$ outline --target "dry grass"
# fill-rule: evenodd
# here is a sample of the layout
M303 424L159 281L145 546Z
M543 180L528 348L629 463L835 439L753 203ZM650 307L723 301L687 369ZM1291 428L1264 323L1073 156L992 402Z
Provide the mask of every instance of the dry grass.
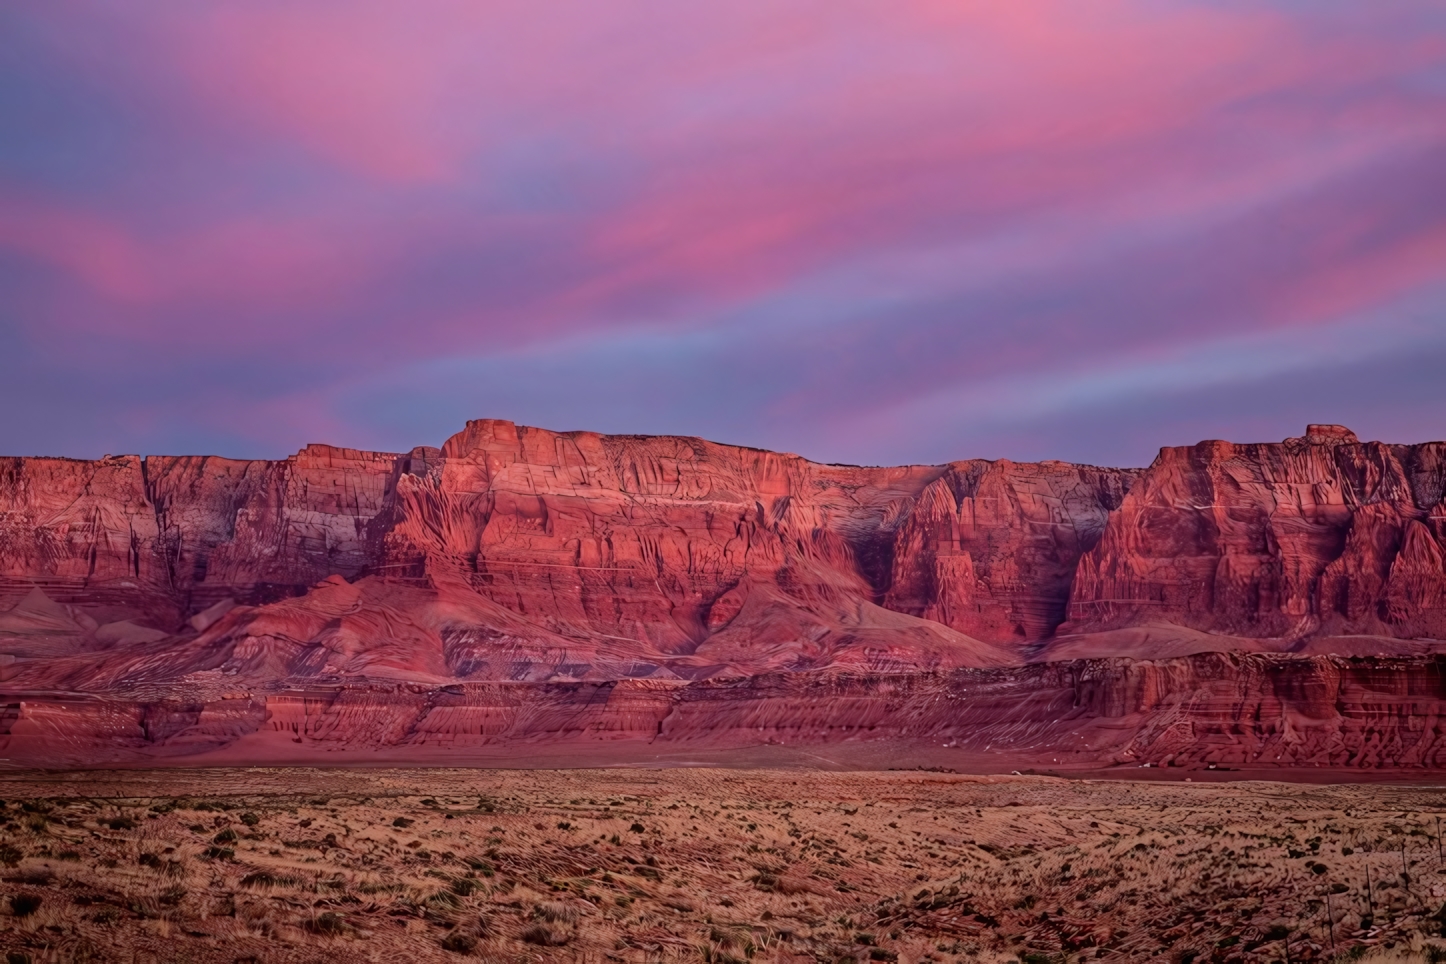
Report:
M982 779L930 773L845 774L789 771L219 771L5 776L0 785L0 951L14 961L178 962L531 961L1062 962L1066 961L1261 962L1290 960L1446 961L1446 880L1435 839L1437 792L1407 788L1092 783L1035 777Z

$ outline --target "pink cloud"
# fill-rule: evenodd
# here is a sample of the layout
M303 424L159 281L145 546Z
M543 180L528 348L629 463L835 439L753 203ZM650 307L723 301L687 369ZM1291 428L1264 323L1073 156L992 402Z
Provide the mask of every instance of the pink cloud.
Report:
M492 173L491 152L544 129L575 131L580 150L596 139L599 153L648 170L646 186L566 225L584 258L575 287L543 298L543 313L584 314L635 289L661 285L706 298L746 298L833 259L899 240L943 218L1020 217L1047 206L1097 207L1164 180L1185 194L1209 191L1227 168L1271 164L1269 146L1218 148L1236 156L1211 155L1188 133L1236 101L1303 87L1320 95L1435 53L1439 43L1365 37L1321 43L1293 19L1266 9L1182 6L1165 10L1122 0L1088 6L1057 0L1042 7L1000 3L730 5L729 11L632 2L550 17L547 5L430 2L403 16L394 5L362 1L341 12L316 5L201 5L151 24L148 56L166 64L204 112L277 133L359 173L386 181L450 185ZM386 270L402 249L458 227L306 207L298 211L263 211L140 246L116 225L108 262L92 247L82 276L116 290L123 270L133 298L144 273L152 300L227 300L264 307L321 303ZM1365 129L1405 107L1380 95L1334 123ZM1290 122L1299 104L1269 112L1263 123ZM869 38L869 58L854 61L860 36ZM132 249L123 264L117 243Z
M774 312L785 341L790 300L813 296L839 320L772 393L769 412L799 421L917 395L923 383L1149 342L1179 344L1209 332L1317 326L1443 280L1440 219L1416 220L1379 173L1446 144L1440 94L1415 81L1446 56L1441 32L1417 29L1410 4L1314 10L1268 3L1008 2L749 0L713 5L640 0L582 6L518 0L482 5L460 0L202 3L115 7L56 0L54 8L92 32L58 29L57 59L110 106L132 104L163 171L101 186L112 162L101 151L74 179L28 180L0 158L0 249L50 270L22 278L30 339L106 338L181 366L267 352L334 385L356 385L397 363L546 345L560 336L678 335ZM897 317L849 310L888 295L910 303ZM329 390L306 385L295 405L313 404ZM296 410L277 400L261 421Z
M125 303L144 301L153 295L145 251L132 237L115 225L82 211L33 203L0 195L0 247L22 254L60 270L80 280L108 298Z

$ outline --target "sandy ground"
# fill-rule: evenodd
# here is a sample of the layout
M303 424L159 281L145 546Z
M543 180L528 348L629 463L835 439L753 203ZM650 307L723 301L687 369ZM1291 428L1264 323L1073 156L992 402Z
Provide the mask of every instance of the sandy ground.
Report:
M329 770L235 769L0 774L0 951L14 961L168 962L537 961L1051 962L1076 961L1446 961L1446 877L1435 821L1446 795L1432 787L1100 782L1035 776L977 777L918 771L844 773L809 770Z

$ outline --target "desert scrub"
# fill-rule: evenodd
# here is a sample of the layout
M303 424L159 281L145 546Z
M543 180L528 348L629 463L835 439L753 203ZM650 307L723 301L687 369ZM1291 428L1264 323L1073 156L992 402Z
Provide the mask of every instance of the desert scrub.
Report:
M269 889L279 887L295 887L300 886L301 880L294 876L273 874L268 871L256 871L243 876L240 881L240 886L252 889Z
M10 897L11 912L17 918L26 918L35 914L43 904L43 899L40 895L31 893L20 893Z
M520 936L524 942L544 947L550 947L561 946L569 942L573 936L572 928L541 922L535 922L524 929Z
M439 944L445 950L462 954L472 954L478 946L478 939L473 935L458 931L447 935Z
M306 922L306 929L322 936L339 936L347 932L349 928L343 915L335 912L324 912L315 918Z

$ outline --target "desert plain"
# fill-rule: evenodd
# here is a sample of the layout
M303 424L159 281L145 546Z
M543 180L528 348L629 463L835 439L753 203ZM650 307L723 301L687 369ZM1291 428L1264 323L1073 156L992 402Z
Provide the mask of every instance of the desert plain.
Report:
M9 962L120 962L124 964L436 961L985 962L1167 961L1174 963L1446 960L1446 865L1438 832L1443 790L1430 786L1091 780L1034 775L974 776L919 770L840 772L800 769L659 768L546 770L220 768L184 771L7 772L0 775L0 950Z

